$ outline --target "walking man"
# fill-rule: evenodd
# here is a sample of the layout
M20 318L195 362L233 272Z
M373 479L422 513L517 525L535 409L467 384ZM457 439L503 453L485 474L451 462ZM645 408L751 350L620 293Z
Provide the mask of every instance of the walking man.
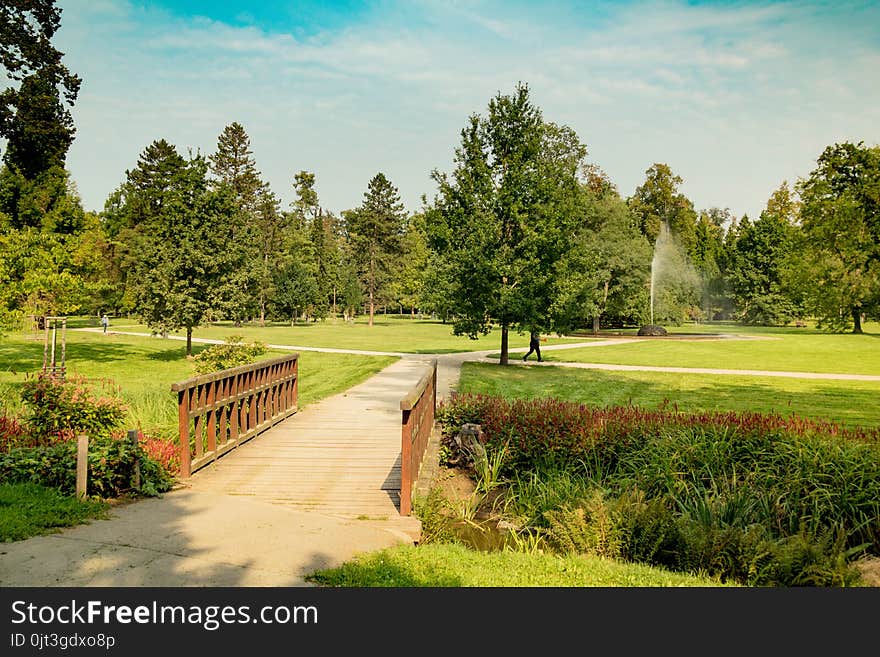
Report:
M538 331L533 330L530 335L530 339L529 350L524 356L522 360L526 361L530 355L534 352L536 353L538 362L542 362L542 359L540 349L540 337Z
M105 312L103 315L101 319L101 323L103 328L103 333L107 334L107 329L109 325L109 319Z

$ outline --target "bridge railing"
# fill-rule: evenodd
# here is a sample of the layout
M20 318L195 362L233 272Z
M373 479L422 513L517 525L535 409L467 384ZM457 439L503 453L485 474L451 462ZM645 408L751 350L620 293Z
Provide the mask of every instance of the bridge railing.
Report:
M297 411L298 397L298 354L291 354L200 376L172 384L171 389L178 394L180 449L180 477L186 477L235 447L257 435Z
M402 417L401 460L400 515L407 516L411 515L413 490L433 430L436 407L436 392L437 360L433 359L430 369L400 402Z

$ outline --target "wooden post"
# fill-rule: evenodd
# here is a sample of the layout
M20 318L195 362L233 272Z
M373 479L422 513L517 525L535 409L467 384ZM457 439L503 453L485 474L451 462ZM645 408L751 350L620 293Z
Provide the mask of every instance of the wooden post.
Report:
M411 410L402 410L401 478L399 510L400 516L407 516L411 515L412 509L412 476L411 472L412 446L412 437Z
M133 447L135 448L135 459L133 473L132 485L134 489L139 490L141 486L141 476L139 455L137 455L138 437L138 430L128 430L127 435L128 439Z
M185 388L178 393L179 426L180 450L180 465L179 469L181 477L189 477L191 473L191 456L189 440L189 413L191 406L191 402L192 388Z
M76 475L76 495L77 499L85 499L87 494L88 453L88 437L83 434L77 436L77 452Z

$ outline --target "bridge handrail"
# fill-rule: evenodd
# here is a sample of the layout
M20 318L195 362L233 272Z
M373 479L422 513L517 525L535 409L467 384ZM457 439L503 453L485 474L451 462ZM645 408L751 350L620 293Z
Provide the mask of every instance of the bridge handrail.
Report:
M402 416L401 453L400 515L407 516L412 514L412 493L433 430L436 410L436 395L437 359L433 359L429 370L399 403Z
M180 448L180 476L186 477L238 445L252 438L297 411L298 397L298 352L194 377L171 385L171 391L178 393L178 405Z

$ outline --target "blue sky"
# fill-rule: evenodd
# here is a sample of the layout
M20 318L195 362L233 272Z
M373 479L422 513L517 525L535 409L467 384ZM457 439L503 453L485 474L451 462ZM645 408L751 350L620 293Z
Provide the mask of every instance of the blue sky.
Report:
M257 167L286 206L293 199L292 176L302 169L315 172L322 205L335 213L359 205L370 178L381 170L398 188L409 210L419 209L422 195L434 197L431 169L448 170L468 115L484 112L491 97L526 82L545 119L573 127L589 150L589 160L603 168L628 197L654 162L665 162L684 179L682 188L698 209L716 206L755 217L780 183L808 175L824 146L841 140L880 143L880 2L519 2L442 0L310 2L239 2L156 0L60 0L63 24L55 40L71 70L83 76L83 86L73 113L78 132L67 161L86 209L99 210L152 139L166 138L181 149L212 153L223 127L236 120L248 131Z

